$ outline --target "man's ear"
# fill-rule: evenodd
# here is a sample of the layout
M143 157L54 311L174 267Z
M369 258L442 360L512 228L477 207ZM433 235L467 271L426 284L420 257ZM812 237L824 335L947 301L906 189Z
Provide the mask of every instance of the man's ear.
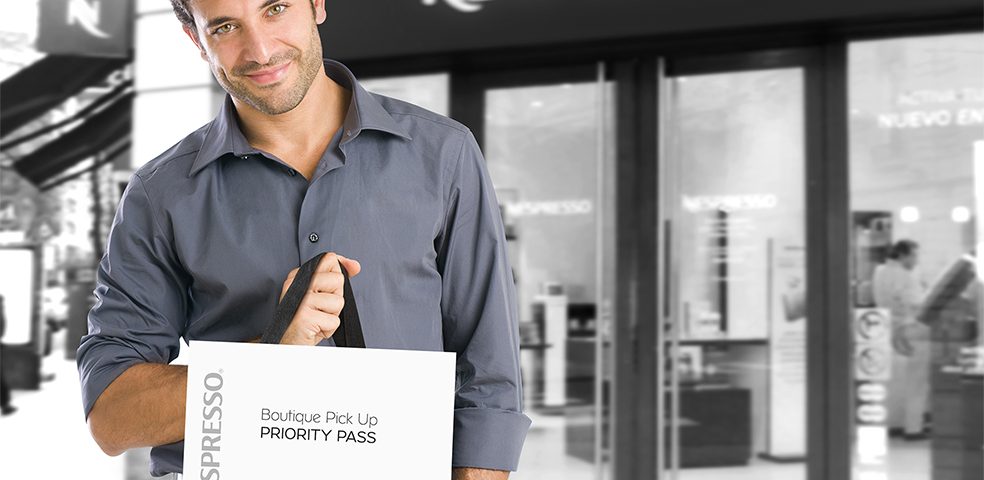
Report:
M196 31L186 25L183 25L182 28L186 34L192 41L198 49L203 60L207 61L207 57L205 52L201 45Z
M325 0L311 0L313 9L315 14L316 24L322 24L327 18Z

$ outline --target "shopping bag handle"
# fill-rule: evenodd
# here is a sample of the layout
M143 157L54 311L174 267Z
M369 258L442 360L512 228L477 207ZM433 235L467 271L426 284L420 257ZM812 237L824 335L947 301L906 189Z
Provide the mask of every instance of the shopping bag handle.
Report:
M283 298L278 305L276 309L273 322L269 325L261 338L260 342L275 344L279 343L291 322L301 302L309 287L314 273L321 259L328 252L323 252L310 259L301 266ZM332 336L335 342L336 346L345 347L366 348L356 302L349 277L344 267L340 264L342 274L344 278L343 291L344 306L340 314L340 324Z

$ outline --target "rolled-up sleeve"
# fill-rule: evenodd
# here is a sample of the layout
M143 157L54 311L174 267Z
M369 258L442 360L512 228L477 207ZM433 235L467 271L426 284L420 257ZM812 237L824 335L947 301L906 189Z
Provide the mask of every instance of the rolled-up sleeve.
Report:
M160 227L141 177L133 174L121 198L102 258L96 273L95 303L88 315L88 332L82 339L77 353L77 364L80 376L84 411L87 418L95 402L109 384L128 368L137 363L168 363L177 356L186 307L186 277L175 256L170 238Z
M531 421L522 411L522 391L519 359L518 310L514 283L506 252L506 243L498 203L477 142L469 130L465 136L457 162L449 168L446 219L438 250L438 264L443 282L442 303L444 349L457 352L456 389L452 464L456 467L469 467L515 471Z

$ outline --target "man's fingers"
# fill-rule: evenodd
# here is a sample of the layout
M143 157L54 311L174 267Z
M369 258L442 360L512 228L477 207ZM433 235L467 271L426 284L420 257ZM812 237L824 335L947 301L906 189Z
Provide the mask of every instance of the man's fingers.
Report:
M894 337L892 342L895 349L899 354L906 356L910 356L913 352L913 348L911 344L908 339L904 337L904 330L900 329L896 331L896 336Z
M353 277L361 271L361 264L356 260L339 255L333 252L329 252L324 255L318 265L316 272L338 272L342 271L339 267L340 263L344 266L350 277Z
M322 338L326 339L331 337L340 324L340 319L337 315L319 314L315 319L319 332L316 336L316 340L318 341Z
M318 292L309 292L306 296L306 307L332 315L338 315L344 307L344 299L341 295Z
M312 311L308 310L302 314L300 311L281 340L281 344L310 345L314 345L318 343L323 339L330 338L341 323L338 315L332 315L317 311Z
M282 287L282 292L280 296L280 300L282 300L297 274L300 268L294 268L289 272L287 277Z
M302 301L302 309L296 313L280 343L313 345L332 336L340 324L339 314L344 306L344 300L341 293L344 281L339 262L345 262L346 271L351 275L357 274L362 269L358 262L328 252L322 257L313 273L308 291ZM284 283L280 298L282 299L297 275L299 267L290 271Z
M340 272L318 272L313 275L311 281L309 289L311 292L328 293L337 293L341 295L344 278Z
M340 272L338 260L338 255L332 252L327 252L321 259L315 271L316 274L322 272Z
M339 260L344 267L350 277L354 277L360 273L361 269L361 264L357 260L351 259L337 254Z

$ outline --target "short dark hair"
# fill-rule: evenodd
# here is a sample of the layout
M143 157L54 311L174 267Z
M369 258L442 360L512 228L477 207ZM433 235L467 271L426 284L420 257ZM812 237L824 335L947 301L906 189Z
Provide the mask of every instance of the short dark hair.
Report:
M190 5L191 0L171 0L172 8L177 18L184 26L189 27L192 31L196 31L196 26L191 12Z
M191 11L190 4L192 0L170 0L171 2L172 8L177 18L182 24L190 29L197 35L196 25Z
M889 258L896 260L910 255L919 247L918 243L914 241L906 239L902 239L893 244L889 253Z

